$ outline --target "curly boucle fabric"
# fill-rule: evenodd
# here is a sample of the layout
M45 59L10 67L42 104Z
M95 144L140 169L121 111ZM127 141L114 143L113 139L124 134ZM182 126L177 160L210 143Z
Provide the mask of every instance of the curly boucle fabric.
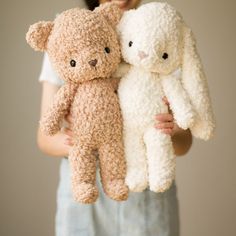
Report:
M123 58L131 66L121 65L115 75L123 75L119 87L118 92L124 123L124 135L125 151L127 162L127 173L126 182L131 190L139 192L144 190L149 185L151 190L157 192L162 192L169 188L175 176L175 156L170 136L162 133L154 128L155 119L155 115L161 113L167 113L168 109L162 99L165 95L169 102L177 124L184 129L190 128L194 136L207 140L212 136L215 127L207 85L201 62L195 46L195 41L191 32L184 22L181 16L173 7L166 3L154 2L143 5L136 10L131 10L124 13L120 22L117 28L120 38Z
M40 22L31 26L26 37L28 42L35 50L46 51L53 65L65 83L58 92L55 97L52 105L40 122L40 126L46 135L53 135L58 132L61 126L61 122L66 114L70 111L73 117L72 128L75 135L75 143L69 155L69 159L72 172L72 187L75 200L84 203L91 203L95 202L98 196L98 190L95 183L96 173L96 163L95 150L99 151L99 159L101 178L105 193L111 198L118 201L126 200L128 196L128 188L125 183L126 165L124 154L122 131L122 118L117 95L114 86L117 84L111 78L112 73L115 71L120 61L120 48L115 28L121 17L121 12L115 4L106 3L92 11L77 8L68 10L63 12L52 22Z

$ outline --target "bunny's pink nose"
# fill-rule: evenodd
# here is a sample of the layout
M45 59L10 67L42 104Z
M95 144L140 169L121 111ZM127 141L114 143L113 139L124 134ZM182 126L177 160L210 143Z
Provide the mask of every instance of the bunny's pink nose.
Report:
M138 55L141 60L147 57L149 55L147 54L146 53L142 51L138 51Z

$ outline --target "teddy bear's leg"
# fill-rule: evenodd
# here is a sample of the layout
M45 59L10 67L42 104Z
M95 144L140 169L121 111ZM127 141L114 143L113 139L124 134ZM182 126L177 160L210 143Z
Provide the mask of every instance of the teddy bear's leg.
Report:
M121 140L117 141L109 141L109 143L102 144L99 150L99 158L100 168L101 180L103 185L104 191L111 199L118 201L122 201L127 199L128 197L128 193L129 191L127 186L125 183L126 167L126 163L125 159L124 154L123 144Z
M145 145L143 139L143 134L134 129L125 129L124 136L125 155L127 163L127 168L126 183L131 191L136 192L141 192L147 188L148 186L147 160L146 155Z
M157 192L163 192L169 188L175 176L175 157L171 137L152 127L145 132L144 141L146 145L148 162L149 180L150 190Z
M72 149L69 155L69 159L71 170L72 188L73 196L75 200L81 203L91 203L95 202L98 196L98 190L96 186L96 157L93 152L93 150L89 145L85 145L75 144Z

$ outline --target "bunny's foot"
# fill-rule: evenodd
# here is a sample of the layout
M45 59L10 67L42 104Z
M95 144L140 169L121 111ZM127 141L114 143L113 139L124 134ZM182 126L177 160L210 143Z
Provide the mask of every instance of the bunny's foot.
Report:
M132 169L128 171L126 179L126 183L128 186L130 190L130 191L135 192L141 192L145 190L148 186L148 177L146 172L145 169L140 169L139 171L133 170Z

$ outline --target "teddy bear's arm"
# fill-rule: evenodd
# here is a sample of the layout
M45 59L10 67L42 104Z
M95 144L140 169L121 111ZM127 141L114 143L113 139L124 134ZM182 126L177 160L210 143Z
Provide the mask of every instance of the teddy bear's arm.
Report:
M40 122L40 127L43 132L47 135L51 136L55 134L59 131L62 119L65 116L69 109L70 105L73 100L75 94L76 88L76 86L69 84L65 84L59 89L54 98L53 101L52 105L50 106L48 110L42 118Z
M163 89L168 101L169 101L170 107L173 112L173 114L177 124L182 128L185 129L190 128L193 124L195 117L195 113L190 102L190 100L181 83L180 75L179 71L175 71L175 72L171 74L166 76L162 79L162 83Z

